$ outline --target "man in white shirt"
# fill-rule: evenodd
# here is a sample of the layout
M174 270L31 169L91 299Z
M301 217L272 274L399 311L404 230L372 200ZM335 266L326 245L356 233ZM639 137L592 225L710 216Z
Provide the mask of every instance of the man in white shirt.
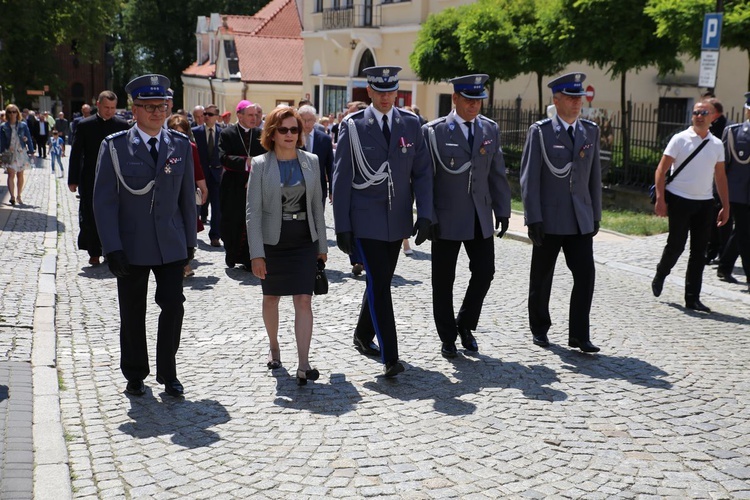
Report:
M304 105L297 110L302 120L303 128L303 133L305 140L305 149L309 152L316 154L319 160L321 186L324 204L328 191L328 183L331 178L333 161L334 156L331 137L326 134L314 128L317 121L316 109L310 105Z
M710 133L709 127L716 116L716 109L708 102L700 102L694 105L692 116L692 126L672 137L657 168L655 176L656 193L655 214L669 219L669 236L652 283L652 291L656 297L661 295L665 279L683 252L689 233L690 237L690 252L685 282L685 305L689 309L708 313L712 311L700 301L700 295L705 257L712 221L713 192L712 188L714 181L722 206L715 223L719 226L726 224L729 217L728 190L724 164L725 156L722 141ZM675 177L674 172L684 163L684 167ZM688 158L697 150L693 158Z

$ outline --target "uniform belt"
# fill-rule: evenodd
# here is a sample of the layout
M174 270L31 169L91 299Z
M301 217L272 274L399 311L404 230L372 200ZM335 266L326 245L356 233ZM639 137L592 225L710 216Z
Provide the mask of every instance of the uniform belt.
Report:
M284 221L301 220L303 221L307 219L307 215L306 212L298 212L296 213L282 213L282 220Z

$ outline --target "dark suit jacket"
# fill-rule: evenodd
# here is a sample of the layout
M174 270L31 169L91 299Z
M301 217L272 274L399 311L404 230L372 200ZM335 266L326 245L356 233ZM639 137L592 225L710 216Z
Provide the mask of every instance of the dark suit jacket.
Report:
M219 141L222 129L219 125L215 125L214 136L214 149L210 159L209 156L207 138L207 134L205 125L201 125L192 128L194 139L199 152L201 165L205 170L211 167L217 167L221 166L219 150Z
M313 150L311 152L317 156L320 170L320 180L322 192L322 196L324 203L328 193L328 184L332 177L333 153L332 139L329 135L314 129L313 134Z
M33 116L29 115L26 120L29 130L35 143L37 142L39 135L40 131L39 122L37 118Z
M68 184L78 185L80 195L90 197L92 194L99 150L102 141L109 135L129 128L127 122L116 116L106 121L96 114L80 121L76 128L76 132L70 153L70 161L68 173Z
M245 165L248 153L239 132L240 128L238 124L233 124L223 129L220 135L219 145L220 163L227 171L244 174L243 190L244 192L244 182L246 182L248 177ZM266 151L260 143L260 136L262 131L259 127L252 129L252 139L249 145L249 156L258 156L266 153Z

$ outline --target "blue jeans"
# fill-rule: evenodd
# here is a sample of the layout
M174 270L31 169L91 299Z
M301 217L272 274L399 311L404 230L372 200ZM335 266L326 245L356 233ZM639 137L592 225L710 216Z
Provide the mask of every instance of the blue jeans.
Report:
M55 154L54 153L50 155L51 157L51 167L53 174L55 171L55 162L59 163L60 171L63 172L64 170L61 159L61 155Z

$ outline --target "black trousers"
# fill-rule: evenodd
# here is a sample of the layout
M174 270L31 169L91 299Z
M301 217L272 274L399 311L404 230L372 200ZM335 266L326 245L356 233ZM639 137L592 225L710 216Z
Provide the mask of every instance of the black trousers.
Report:
M80 230L77 242L79 249L87 251L90 257L98 257L102 256L102 248L98 231L96 226L93 205L93 193L85 193L79 188L80 195L79 210L79 226Z
M552 324L549 311L549 304L556 260L562 248L567 266L572 273L574 282L569 307L569 338L582 342L589 340L590 313L595 281L595 269L593 257L593 234L575 235L556 235L546 234L542 246L534 246L532 252L528 303L530 327L534 335L546 335Z
M721 256L718 270L726 274L732 274L737 257L741 256L742 267L747 279L750 279L750 205L742 203L730 203L730 212L734 221L734 228Z
M176 379L176 364L175 357L179 347L184 309L183 304L185 300L182 287L183 269L185 261L181 261L157 266L131 266L131 272L127 277L117 278L121 325L120 329L121 371L128 381L139 381L144 379L150 374L146 333L146 315L149 273L153 271L156 281L155 301L161 309L158 322L156 354L156 373L167 380Z
M683 252L687 241L688 233L690 237L690 252L685 281L685 302L692 302L699 299L702 285L703 270L705 265L705 253L713 219L713 200L695 200L687 199L666 191L666 201L668 206L669 230L668 239L657 268L657 274L667 277Z
M366 285L359 317L355 331L355 335L365 342L370 342L377 336L383 363L399 360L397 337L391 291L391 283L397 263L402 240L391 242L369 239L356 239L355 243L362 258L366 273Z
M480 230L474 233L480 237L465 241L456 241L439 239L432 242L432 276L433 314L438 334L442 342L455 342L459 327L476 331L484 300L494 276L494 243L492 237L482 239ZM470 278L458 316L454 316L453 291L458 254L463 243L469 260Z

